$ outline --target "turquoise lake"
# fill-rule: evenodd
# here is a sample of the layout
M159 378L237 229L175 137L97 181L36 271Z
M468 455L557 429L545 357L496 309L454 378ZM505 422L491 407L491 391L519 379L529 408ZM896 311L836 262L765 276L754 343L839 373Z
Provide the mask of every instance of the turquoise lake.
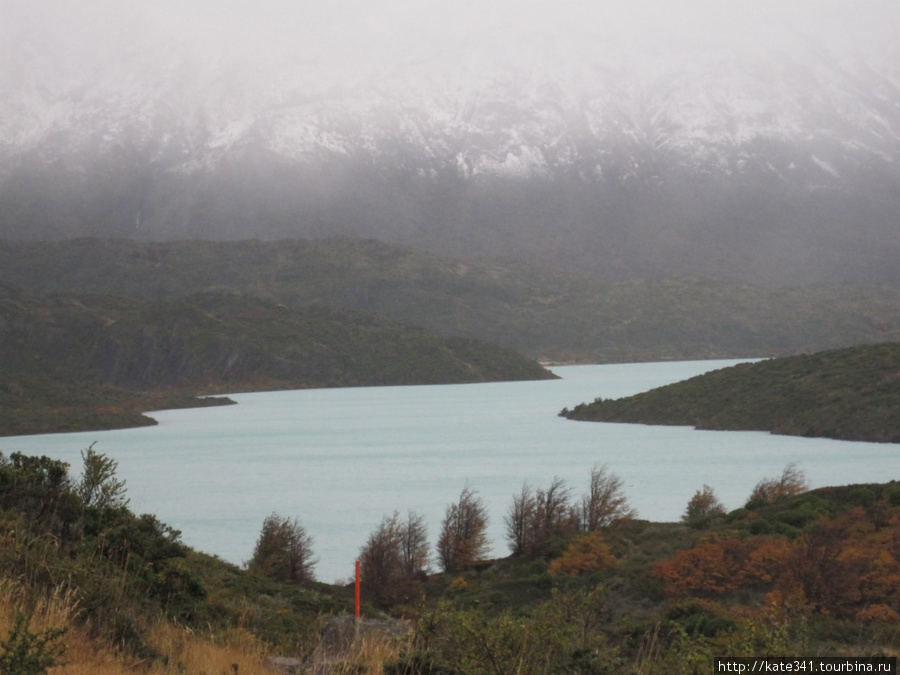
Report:
M596 398L621 397L736 363L728 360L614 365L553 367L562 379L536 382L301 390L232 395L238 406L153 412L159 426L128 430L1 438L0 451L45 455L71 462L73 475L80 474L80 451L95 441L95 449L117 460L135 511L152 513L182 532L182 539L193 547L239 564L250 557L264 517L273 512L299 519L315 541L316 575L321 581L347 580L352 574L356 554L384 515L413 510L425 515L433 543L446 509L467 483L481 495L491 512L490 534L495 557L508 554L503 521L513 497L525 481L542 488L558 476L566 481L576 499L586 490L591 467L602 463L623 479L629 499L642 519L677 521L693 493L708 483L730 510L741 506L759 479L778 476L787 463L797 462L812 487L900 479L900 444L877 444L775 436L760 432L708 432L689 428L573 422L558 417L559 410Z

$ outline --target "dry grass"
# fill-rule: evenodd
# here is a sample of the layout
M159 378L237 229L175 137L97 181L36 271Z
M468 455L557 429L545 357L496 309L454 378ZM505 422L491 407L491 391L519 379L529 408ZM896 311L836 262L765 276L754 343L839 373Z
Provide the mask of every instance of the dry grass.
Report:
M319 646L309 657L310 672L332 675L355 675L359 673L380 673L386 661L395 661L402 652L408 649L413 637L413 633L400 633L363 621L361 633L356 639L352 637L352 618L346 617L337 621L351 628L351 633L344 639L333 640L328 638L327 632Z
M7 637L17 611L30 614L29 632L38 634L46 630L64 627L68 629L60 640L65 648L60 664L48 670L50 675L231 675L268 675L274 672L269 665L265 645L248 632L240 629L226 631L213 636L199 635L188 629L160 619L143 630L147 646L162 656L158 660L142 661L91 636L77 621L80 610L77 594L60 590L34 602L23 587L11 581L0 581L0 641ZM386 661L396 659L412 636L395 636L380 632L362 634L358 643L345 653L332 655L321 663L331 675L345 675L361 672L379 672Z
M79 612L78 600L74 593L59 591L36 602L29 602L25 590L16 583L0 582L0 639L5 639L12 625L15 614L22 611L30 613L29 631L36 634L48 629L67 627L67 632L60 638L66 649L59 665L49 670L50 675L183 675L188 674L223 675L259 675L271 673L262 644L247 632L238 630L231 631L212 637L195 635L192 631L161 620L146 630L147 644L164 657L154 662L142 662L90 636L75 620Z
M398 637L381 634L374 634L363 638L359 647L355 663L366 667L363 672L379 672L383 664L387 661L397 659L411 640L411 635Z
M253 635L239 629L210 638L203 638L186 629L161 621L149 630L148 644L167 657L168 667L157 666L152 669L151 673L206 673L210 675L221 673L231 674L236 672L240 675L248 674L271 673L263 646Z

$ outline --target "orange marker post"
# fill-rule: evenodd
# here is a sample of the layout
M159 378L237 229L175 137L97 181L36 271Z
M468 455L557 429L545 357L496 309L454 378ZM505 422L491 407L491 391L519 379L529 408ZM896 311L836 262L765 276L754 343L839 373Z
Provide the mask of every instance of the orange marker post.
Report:
M357 560L355 564L355 615L357 619L360 617L360 562Z

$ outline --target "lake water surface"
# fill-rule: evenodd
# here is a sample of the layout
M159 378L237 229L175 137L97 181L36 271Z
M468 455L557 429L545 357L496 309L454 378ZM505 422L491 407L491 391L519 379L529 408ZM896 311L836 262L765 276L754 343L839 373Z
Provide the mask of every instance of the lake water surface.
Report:
M600 397L611 398L632 394L732 364L734 360L554 367L561 380L507 383L304 390L231 395L239 405L152 413L160 425L140 429L0 438L0 451L47 455L70 462L75 476L80 472L80 451L96 440L95 449L117 460L135 511L152 513L182 532L182 539L193 547L239 564L250 557L263 520L271 512L298 518L315 540L316 576L324 582L350 578L357 552L385 514L413 510L425 515L433 543L446 507L468 482L489 506L494 555L507 555L503 518L524 481L543 488L556 476L563 478L578 496L585 491L592 465L603 464L621 477L639 517L659 521L677 521L693 493L708 483L729 509L740 507L760 478L779 476L786 463L797 462L813 487L900 479L900 444L877 444L775 436L760 432L708 432L688 428L576 422L557 417L558 410Z

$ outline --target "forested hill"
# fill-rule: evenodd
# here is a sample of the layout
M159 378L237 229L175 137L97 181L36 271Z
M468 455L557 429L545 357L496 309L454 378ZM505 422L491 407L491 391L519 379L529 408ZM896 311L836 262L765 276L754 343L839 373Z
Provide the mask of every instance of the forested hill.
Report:
M235 293L296 307L316 304L360 310L417 325L443 336L462 335L506 346L543 361L617 362L680 359L767 357L900 339L900 292L888 288L833 286L780 289L732 284L708 278L651 279L610 282L594 277L507 260L442 258L406 247L355 239L214 242L204 241L150 242L98 239L51 242L0 242L0 280L37 293L60 292L122 295L144 299L171 299L202 292Z
M191 404L190 395L254 390L317 387L451 383L551 378L552 374L537 363L510 350L465 338L440 338L426 330L350 310L319 307L292 308L270 304L257 299L220 294L198 294L177 299L148 301L110 296L60 295L41 297L0 284L0 434L10 434L134 425L151 421L138 415L140 410Z
M581 404L570 410L564 409L561 415L574 420L679 425L690 425L703 429L736 430L765 430L779 434L867 441L900 443L900 342L833 350L736 365L626 398Z

